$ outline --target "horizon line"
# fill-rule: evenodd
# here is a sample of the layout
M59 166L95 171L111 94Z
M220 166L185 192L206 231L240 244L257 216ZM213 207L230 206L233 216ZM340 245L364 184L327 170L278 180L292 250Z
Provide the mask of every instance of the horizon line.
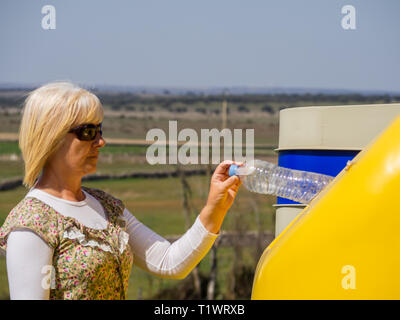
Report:
M84 88L92 90L121 92L132 91L151 91L145 93L153 93L161 91L162 94L174 94L169 91L173 91L177 94L216 92L230 94L272 94L276 93L289 94L301 93L302 94L313 94L333 92L335 94L366 94L370 95L377 94L400 95L400 91L377 89L364 89L342 88L303 87L299 86L282 86L240 85L235 85L227 86L223 85L203 86L155 85L130 85L108 84L90 84L78 81L74 82L69 80L57 80L48 82L28 83L0 82L0 90L9 89L31 89L39 87L47 83L67 81L74 83Z

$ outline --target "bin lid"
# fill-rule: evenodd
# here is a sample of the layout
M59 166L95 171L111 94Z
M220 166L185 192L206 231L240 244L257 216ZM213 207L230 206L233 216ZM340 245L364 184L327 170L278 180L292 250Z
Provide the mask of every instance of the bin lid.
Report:
M347 150L361 150L376 136L380 133L396 118L400 115L400 103L395 103L391 104L352 105L332 106L319 106L301 107L284 109L280 111L279 139L279 143L277 151L295 149Z

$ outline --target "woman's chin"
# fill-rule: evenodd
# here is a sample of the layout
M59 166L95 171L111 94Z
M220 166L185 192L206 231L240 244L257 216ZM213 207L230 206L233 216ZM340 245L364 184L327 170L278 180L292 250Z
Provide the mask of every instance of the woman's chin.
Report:
M85 175L90 174L96 173L97 169L97 162L96 164L88 165L87 166L85 171Z

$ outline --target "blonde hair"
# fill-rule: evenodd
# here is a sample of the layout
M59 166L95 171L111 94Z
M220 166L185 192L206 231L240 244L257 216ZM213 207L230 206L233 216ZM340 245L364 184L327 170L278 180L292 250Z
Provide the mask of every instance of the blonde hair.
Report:
M29 94L25 101L19 133L19 147L22 153L25 171L23 185L29 188L33 186L50 156L57 151L64 141L66 135L71 128L84 123L99 123L103 121L104 115L103 109L100 100L93 94L88 91L68 82L53 82L38 88Z

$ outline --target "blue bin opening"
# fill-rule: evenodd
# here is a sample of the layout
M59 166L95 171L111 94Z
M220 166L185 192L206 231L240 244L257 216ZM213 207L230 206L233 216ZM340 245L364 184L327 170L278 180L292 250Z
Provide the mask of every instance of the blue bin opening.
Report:
M314 172L334 176L338 175L346 165L348 161L352 160L360 151L358 150L283 150L279 152L278 165L282 167L293 169ZM277 204L301 204L299 203L285 198L277 197Z

